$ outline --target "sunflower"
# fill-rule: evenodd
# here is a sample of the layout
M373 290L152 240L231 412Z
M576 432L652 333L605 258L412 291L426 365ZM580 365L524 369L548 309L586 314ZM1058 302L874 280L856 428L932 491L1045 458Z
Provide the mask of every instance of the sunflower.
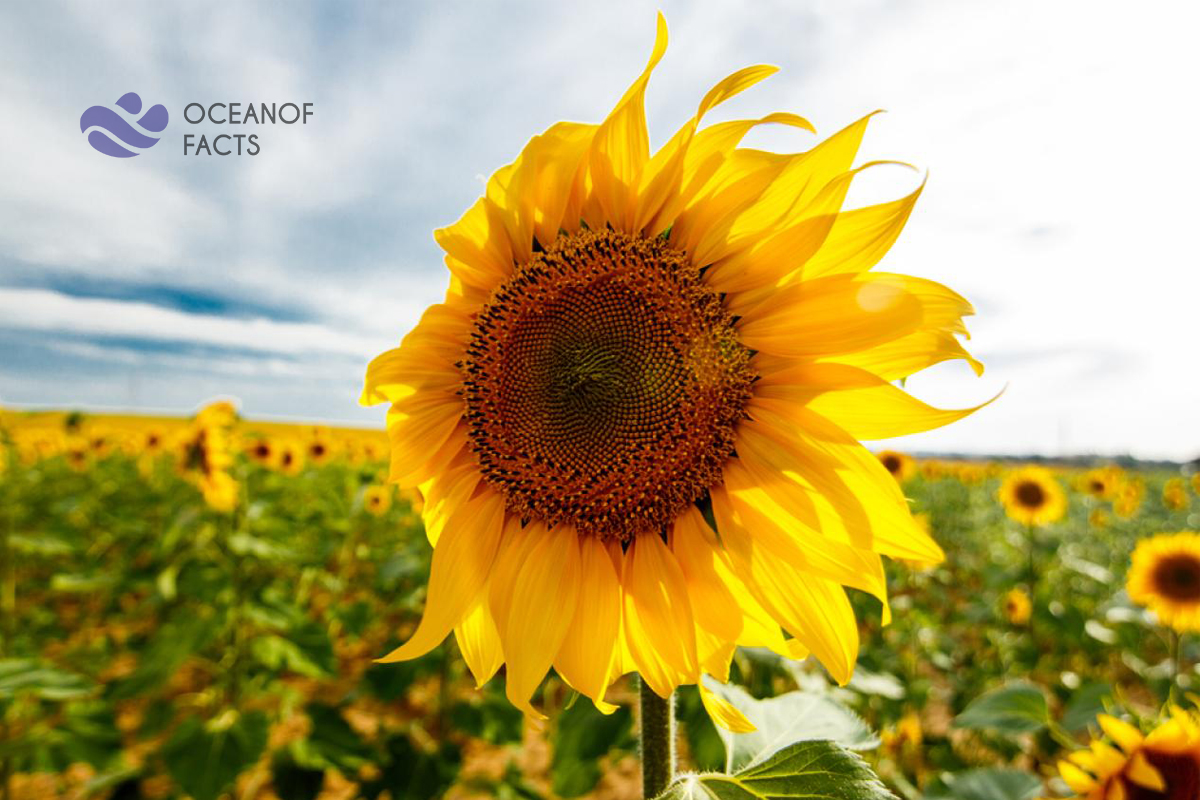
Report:
M1016 587L1006 593L1003 603L1003 611L1005 616L1012 625L1022 626L1028 623L1032 612L1032 603L1028 594L1022 588Z
M371 514L375 516L381 516L387 513L392 504L393 490L392 486L371 485L365 490L363 496L363 507Z
M1137 727L1111 716L1099 715L1098 721L1103 731L1116 747L1101 739L1093 740L1088 749L1077 751L1059 763L1060 775L1081 800L1196 800L1200 795L1200 721L1195 714L1174 707L1167 720L1146 736Z
M161 427L152 427L143 432L141 439L141 452L146 455L151 457L156 456L163 452L167 442L167 434Z
M1076 483L1079 490L1098 499L1111 499L1120 485L1122 478L1122 471L1113 465L1090 470L1079 477Z
M1168 509L1175 510L1183 510L1191 503L1188 494L1186 486L1183 479L1177 477L1169 479L1165 482L1162 495L1164 504Z
M1117 490L1113 505L1114 513L1121 518L1130 519L1135 516L1140 508L1145 496L1145 483L1139 478L1130 478L1122 481Z
M253 461L263 466L274 467L278 452L272 440L263 435L251 440L244 448L243 452Z
M1155 535L1138 543L1132 555L1131 566L1126 582L1127 592L1132 601L1155 612L1161 622L1181 632L1200 631L1200 534L1192 532Z
M1063 490L1051 472L1043 467L1029 466L1012 471L1003 481L999 490L999 497L1009 517L1026 525L1043 525L1052 523L1063 517L1067 509L1067 499Z
M305 448L307 460L312 463L319 466L327 462L332 458L334 451L334 446L330 437L325 433L318 433L308 440Z
M910 455L889 450L878 452L877 457L890 474L898 481L902 483L915 475L917 471L916 461Z
M913 520L897 482L857 439L879 439L939 427L971 412L937 410L909 396L892 382L938 362L959 358L982 370L957 340L971 306L956 293L928 280L869 271L895 240L922 189L893 202L847 211L841 208L869 115L804 153L782 154L737 146L749 131L766 123L813 131L806 119L786 113L700 126L707 111L777 71L753 66L729 75L704 96L695 116L651 156L643 108L647 81L667 46L662 16L649 64L601 124L559 123L532 139L516 160L490 177L482 196L457 223L435 232L451 275L445 301L428 309L400 346L373 359L367 370L362 403L390 402L391 482L419 489L433 554L425 614L412 638L381 661L411 660L433 649L452 631L480 685L506 663L506 691L511 703L536 716L530 698L550 668L606 712L605 691L621 675L634 671L662 698L706 673L725 681L735 645L764 646L794 659L813 654L840 683L849 680L859 647L855 618L844 586L887 600L881 556L940 561L942 550ZM701 691L719 719L721 701Z
M305 459L305 450L300 444L292 440L282 440L277 445L277 452L273 466L286 475L293 476L299 474L304 467Z

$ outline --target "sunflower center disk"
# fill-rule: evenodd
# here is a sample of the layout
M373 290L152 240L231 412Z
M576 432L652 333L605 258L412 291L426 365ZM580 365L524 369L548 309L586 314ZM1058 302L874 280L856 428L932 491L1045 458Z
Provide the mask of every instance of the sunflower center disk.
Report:
M683 509L720 481L720 467L733 451L734 433L755 376L749 366L749 351L737 341L730 317L684 256L661 240L587 231L563 237L517 270L480 311L462 368L470 440L486 480L505 495L510 512L552 524L569 522L584 533L627 540L640 533L661 530Z
M1175 601L1192 603L1200 601L1200 561L1191 555L1178 555L1165 558L1159 563L1153 574L1156 589L1162 595Z

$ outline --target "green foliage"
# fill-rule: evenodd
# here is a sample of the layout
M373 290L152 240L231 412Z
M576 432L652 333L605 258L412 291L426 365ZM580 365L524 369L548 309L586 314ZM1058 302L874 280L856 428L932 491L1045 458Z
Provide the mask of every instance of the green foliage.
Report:
M230 787L241 772L256 761L266 747L269 721L262 712L230 713L208 723L193 717L183 721L163 748L162 757L172 776L182 789L195 800L215 800Z
M610 715L600 714L589 700L581 699L561 713L556 721L553 740L552 787L554 794L563 797L576 797L592 790L602 775L601 758L617 747L629 751L633 745L631 734L632 716L628 707L620 707Z
M770 800L804 797L813 800L891 800L892 796L859 755L830 741L805 741L782 748L766 760L732 774L710 774L686 775L677 780L661 797L665 800Z
M1039 687L1024 682L1016 682L985 694L973 701L955 720L956 727L974 729L988 729L1008 734L1033 733L1045 727L1049 721L1049 710L1044 693Z

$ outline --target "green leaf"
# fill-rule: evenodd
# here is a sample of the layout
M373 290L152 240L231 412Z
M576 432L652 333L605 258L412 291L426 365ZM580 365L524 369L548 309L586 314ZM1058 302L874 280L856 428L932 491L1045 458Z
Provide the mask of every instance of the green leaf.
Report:
M902 699L906 693L905 687L897 677L888 673L876 673L868 671L860 665L856 667L853 675L848 685L849 688L862 694L878 696L895 700Z
M1095 718L1106 710L1104 703L1105 699L1111 699L1113 693L1110 684L1103 682L1095 682L1086 684L1073 693L1063 713L1062 724L1065 729L1072 732L1082 731L1095 721Z
M716 774L680 776L660 797L664 800L778 800L802 798L806 800L894 800L893 796L876 777L859 755L829 741L806 741L787 746L762 762L731 775Z
M944 800L1032 800L1043 791L1042 781L1034 775L1014 769L1002 768L986 768L967 771L949 776L944 779L950 792Z
M599 759L617 747L632 748L633 741L630 735L632 720L629 708L622 706L610 715L602 715L590 702L581 699L559 715L553 737L553 755L551 767L553 778L553 793L561 797L575 797L585 794L594 788L602 774Z
M316 770L335 769L345 774L353 774L363 765L372 760L372 750L347 723L338 708L320 704L312 703L305 710L311 721L311 731L305 739L293 743L290 748L293 758L299 767Z
M0 699L9 699L19 694L25 694L49 701L62 701L84 697L93 691L95 685L85 677L33 659L0 659Z
M281 800L316 800L323 788L325 773L323 769L312 769L302 766L293 759L289 753L283 751L276 753L272 761L272 787Z
M194 716L184 720L163 748L162 755L170 773L183 790L195 800L214 800L232 785L240 773L257 761L266 746L268 733L268 719L263 712L251 712L238 715L234 712L227 712L237 716L230 723L225 716L207 724Z
M60 573L52 576L50 583L50 591L66 593L90 593L112 587L116 582L116 577L110 574L88 575L79 575Z
M726 770L730 772L765 760L784 747L800 741L829 740L853 750L870 749L878 745L878 741L864 722L853 712L822 693L798 691L758 701L738 686L719 683L706 676L705 685L739 709L757 729L753 732L737 734L717 728L726 746Z
M1034 732L1043 728L1049 721L1049 712L1046 699L1041 689L1028 683L1016 682L987 693L975 699L954 719L954 726L960 728L993 730L1005 734L1014 735Z

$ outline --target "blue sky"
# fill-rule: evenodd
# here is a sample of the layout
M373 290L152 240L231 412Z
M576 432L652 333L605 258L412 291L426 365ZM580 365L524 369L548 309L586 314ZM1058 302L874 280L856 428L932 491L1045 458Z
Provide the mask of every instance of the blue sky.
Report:
M482 179L557 119L599 120L645 63L659 6L671 27L671 46L651 82L647 103L653 144L664 142L714 81L748 63L776 63L783 72L722 108L725 117L791 110L814 121L822 137L880 106L890 112L873 120L862 158L898 158L929 171L928 188L884 268L941 279L975 302L972 349L989 368L981 380L960 363L936 368L908 383L921 398L945 405L974 404L1008 386L1000 400L960 424L895 443L912 449L1055 454L1079 451L1187 458L1200 453L1200 385L1194 320L1200 283L1193 243L1200 173L1192 83L1200 71L1195 4L1150 2L1136 8L1102 3L917 1L911 2L505 4L289 3L228 4L14 2L0 8L0 370L0 403L189 410L212 395L236 395L246 414L379 423L384 410L356 407L365 361L395 343L445 287L446 275L430 231L457 218L480 191ZM314 116L306 126L258 126L259 156L184 156L183 134L225 132L217 126L182 123L187 102L313 102ZM134 159L111 159L92 150L78 129L79 115L92 104L111 105L128 90L169 108L171 121L160 144ZM921 176L886 168L855 186L851 203L898 197ZM790 131L752 144L803 149Z

